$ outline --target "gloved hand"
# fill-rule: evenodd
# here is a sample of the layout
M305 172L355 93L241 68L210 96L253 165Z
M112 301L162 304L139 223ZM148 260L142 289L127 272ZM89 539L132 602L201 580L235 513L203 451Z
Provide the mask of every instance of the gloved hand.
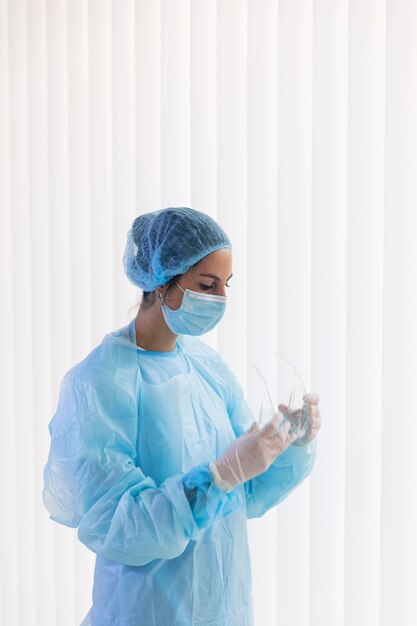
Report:
M280 427L282 417L278 414L263 427L259 428L257 421L242 435L233 441L220 458L209 464L209 469L217 486L228 494L235 486L248 480L266 471L277 457L290 445L294 442L297 434L287 435L291 425L288 420Z
M304 411L308 411L309 425L303 436L297 439L293 444L297 446L303 446L308 444L317 434L321 426L321 416L319 408L318 409L319 397L313 393L308 393L303 398L304 404L303 408L292 412L288 413L288 406L283 404L278 405L279 410L284 416L289 417L289 421L293 424L295 419L296 420L304 416Z

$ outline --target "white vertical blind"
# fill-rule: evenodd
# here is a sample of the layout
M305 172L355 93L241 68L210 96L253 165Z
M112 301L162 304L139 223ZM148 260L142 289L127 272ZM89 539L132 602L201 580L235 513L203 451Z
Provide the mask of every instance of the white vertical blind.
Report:
M3 497L2 515L0 515L0 546L1 550L0 567L0 607L2 620L10 622L18 604L18 581L17 577L18 565L15 556L17 541L16 521L17 511L16 473L10 470L15 465L16 443L16 423L17 407L14 393L5 393L6 390L13 390L15 382L14 317L13 288L14 282L11 269L13 265L13 244L12 239L13 227L11 207L12 195L12 185L11 174L12 166L11 143L14 139L11 110L12 102L11 92L12 88L9 69L10 57L14 56L9 35L11 20L6 4L1 1L0 6L0 195L0 278L1 296L0 319L2 354L0 361L1 392L3 399L0 440L0 464L1 486ZM3 480L7 475L9 480Z
M411 626L417 623L417 608L413 601L417 569L416 424L411 403L416 378L417 260L417 5L415 0L217 0L0 0L0 390L2 401L0 443L0 549L0 623L10 626L73 626L80 623L91 604L94 557L76 538L76 532L51 521L40 499L49 444L47 425L56 409L60 382L65 372L100 342L104 334L128 323L140 295L124 277L121 260L129 226L138 213L169 206L191 206L213 215L230 235L234 246L234 274L227 312L220 326L203 338L223 354L251 398L253 390L247 367L253 363L273 374L276 350L299 367L308 388L320 394L322 420L316 464L310 477L274 510L249 524L256 626Z
M346 440L346 423L352 419L356 422L356 414L347 415L346 375L347 325L346 311L347 299L346 281L347 263L347 225L348 95L348 1L333 1L314 2L313 10L312 75L312 179L311 184L312 204L311 227L311 385L323 399L322 412L327 418L321 434L321 454L312 483L311 502L311 531L310 538L311 554L310 615L311 625L318 626L324 620L329 624L344 624L344 582L347 575L344 549L347 515L345 506L346 464L352 452Z
M160 119L161 133L161 202L164 207L181 205L189 206L191 199L191 105L191 67L190 0L161 0L161 38L160 42L161 52L161 115Z
M112 136L113 146L113 165L112 176L113 180L112 217L112 241L111 248L114 252L112 257L114 298L112 304L115 319L123 319L126 314L126 298L128 291L120 279L120 259L123 253L126 234L126 224L129 220L136 204L135 165L136 156L135 93L135 0L123 0L121 11L119 7L120 2L112 2L112 101L113 105L112 116L113 132Z
M161 109L162 105L161 96L161 11L160 0L144 0L135 4L135 92L136 100L135 117L136 131L135 136L136 164L136 201L133 206L129 207L129 212L132 220L140 211L146 212L156 207L162 207L161 200L162 187L161 182Z
M248 267L247 258L248 243L247 228L247 89L247 5L236 0L228 2L218 2L217 7L217 182L217 218L230 236L234 246L233 255L234 273L233 286L229 291L233 293L223 323L218 329L219 347L227 360L234 365L234 370L241 382L245 381L247 367L248 301L252 293L247 278Z
M381 490L375 487L381 484L381 446L383 289L384 205L384 107L385 27L385 4L381 0L365 3L358 1L349 4L348 133L346 252L346 371L345 505L345 556L344 615L346 624L380 624L379 583L381 534L380 529Z
M33 378L33 411L29 415L34 427L32 445L34 452L35 508L31 522L35 539L36 559L34 577L29 583L36 595L26 607L27 614L22 601L23 590L17 589L19 603L1 616L5 623L20 624L27 619L29 623L54 623L57 588L55 581L61 546L71 546L71 537L64 537L62 543L56 543L57 533L50 531L44 521L44 513L38 501L43 485L42 469L44 455L48 453L48 443L45 439L43 430L39 425L44 422L45 412L52 410L54 399L50 389L58 381L53 378L52 361L52 351L53 335L50 331L45 334L35 330L44 327L51 329L51 274L49 190L51 171L49 167L49 122L48 79L50 57L47 46L47 3L37 1L27 4L27 12L28 60L28 74L29 156L30 186L29 190L31 235L30 240L31 252L31 288L26 297L25 310L27 323L30 329L30 335L27 339L26 348L32 347L32 366L26 369L24 380ZM20 554L24 564L25 553L19 547L19 541L10 545L14 553ZM13 449L16 459L21 458L19 446ZM21 415L16 412L14 421L20 421ZM15 67L10 65L10 74L16 73ZM12 471L19 472L19 466L15 464ZM14 289L18 286L15 280Z
M417 348L417 294L416 289L417 249L415 243L417 228L417 71L417 4L411 0L398 3L388 0L386 7L385 134L384 199L385 221L383 292L383 333L382 412L381 481L380 602L381 624L387 626L394 621L410 625L417 621L417 607L415 601L415 582L417 578L417 501L416 488L417 468L414 446L417 436L417 424L412 407L416 376L415 356Z

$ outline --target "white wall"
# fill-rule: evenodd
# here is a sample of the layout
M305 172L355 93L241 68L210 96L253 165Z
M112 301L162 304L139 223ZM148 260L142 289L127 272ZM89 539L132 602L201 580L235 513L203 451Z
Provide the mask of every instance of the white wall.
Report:
M246 388L251 362L273 371L273 353L277 350L298 366L308 387L320 395L322 419L317 462L310 477L274 511L249 524L257 626L410 626L417 623L414 585L417 577L416 423L412 396L416 381L417 159L417 6L416 0L94 0L0 0L0 227L1 327L0 538L0 623L9 626L75 626L90 606L94 555L78 542L74 532L51 521L41 502L42 473L49 447L48 423L56 407L60 380L67 369L91 350L107 332L125 325L139 294L125 278L121 262L127 231L136 214L168 206L189 206L212 214L230 235L234 245L234 275L227 312L220 326L205 338L222 353Z

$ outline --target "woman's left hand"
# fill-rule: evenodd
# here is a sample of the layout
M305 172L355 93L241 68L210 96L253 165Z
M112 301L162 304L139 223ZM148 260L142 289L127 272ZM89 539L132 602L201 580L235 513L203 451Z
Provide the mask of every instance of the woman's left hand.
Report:
M304 403L308 405L309 417L309 425L304 435L300 438L294 441L292 445L303 446L308 444L316 436L320 429L321 425L321 414L318 406L319 398L315 393L309 393L303 396ZM284 415L288 415L288 405L281 404L277 407ZM291 417L301 417L303 413L303 408L290 413Z

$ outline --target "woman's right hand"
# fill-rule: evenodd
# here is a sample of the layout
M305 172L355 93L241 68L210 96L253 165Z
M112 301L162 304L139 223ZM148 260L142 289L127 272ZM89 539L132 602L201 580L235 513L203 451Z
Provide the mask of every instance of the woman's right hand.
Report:
M264 427L260 428L256 422L242 435L232 442L220 458L208 465L214 481L219 488L226 492L230 492L235 486L261 474L266 471L277 457L290 445L296 440L297 434L288 435L291 424L287 421L280 427L281 417L278 413L274 418L267 423Z

